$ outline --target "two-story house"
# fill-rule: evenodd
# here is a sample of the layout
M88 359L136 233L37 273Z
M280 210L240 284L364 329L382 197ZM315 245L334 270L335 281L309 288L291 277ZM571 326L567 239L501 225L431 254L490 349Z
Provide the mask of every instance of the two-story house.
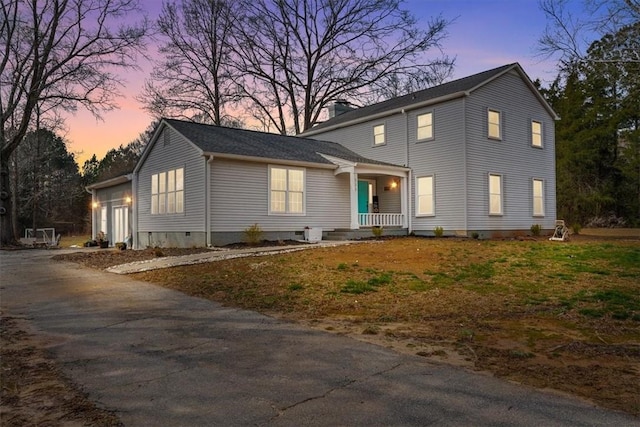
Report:
M356 109L343 105L332 106L329 120L305 132L301 136L337 142L368 158L389 162L410 168L408 183L400 187L406 188L408 204L402 211L408 214L407 231L420 235L432 235L435 227L442 227L445 233L468 236L474 233L487 237L529 230L534 223L545 229L553 229L556 217L555 146L554 122L558 117L517 62L404 96ZM359 212L396 212L400 207L397 199L388 197L388 177L362 174L357 177L359 190L368 186L378 201L378 206L359 204Z

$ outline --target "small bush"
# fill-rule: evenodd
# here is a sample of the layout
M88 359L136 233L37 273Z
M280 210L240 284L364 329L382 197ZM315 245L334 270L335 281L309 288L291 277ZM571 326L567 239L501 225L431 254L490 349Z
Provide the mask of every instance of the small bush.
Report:
M573 223L571 227L573 234L574 234L578 235L580 232L582 228L581 224L579 223Z
M126 250L127 246L126 243L122 242L116 242L115 245L116 248L120 250Z
M444 231L442 227L438 226L434 228L434 235L439 238L443 236Z
M371 231L374 236L374 237L379 238L382 236L383 232L383 227L378 226L374 226Z
M153 248L154 254L157 257L164 257L165 255L162 249L162 248L156 246L156 247Z
M533 224L530 229L532 235L536 237L541 235L542 227L541 228L540 224Z
M251 245L255 245L259 244L262 240L263 231L259 225L256 223L246 228L244 231L247 243Z
M478 232L473 232L471 235L472 238L477 240L477 238L478 240L480 236Z

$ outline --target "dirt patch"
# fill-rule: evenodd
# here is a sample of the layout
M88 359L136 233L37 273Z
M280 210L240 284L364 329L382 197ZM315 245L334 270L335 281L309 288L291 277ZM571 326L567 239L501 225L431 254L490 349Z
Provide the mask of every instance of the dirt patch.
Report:
M91 425L96 426L119 426L123 425L114 414L95 405L63 375L60 369L43 349L47 345L35 335L28 333L26 324L18 319L2 316L0 320L0 368L2 372L2 388L0 396L0 424L7 427L16 426L54 426L58 425L73 426Z

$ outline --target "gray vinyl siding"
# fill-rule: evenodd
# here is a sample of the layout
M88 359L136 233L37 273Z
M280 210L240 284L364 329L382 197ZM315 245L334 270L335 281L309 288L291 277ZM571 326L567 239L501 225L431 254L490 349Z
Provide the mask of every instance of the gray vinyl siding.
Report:
M269 165L265 163L247 162L219 159L214 159L211 168L211 232L240 232L256 222L265 232L276 231L302 231L305 226L321 227L325 230L349 228L350 216L349 174L335 176L332 169L305 168L305 214L301 216L297 215L269 215L268 180L268 171ZM285 165L272 164L276 166L288 167Z
M312 136L313 138L327 141L336 142L366 158L398 165L406 165L407 161L406 157L407 149L406 139L407 125L406 116L400 114L370 121ZM385 124L385 145L373 146L373 127L380 124Z
M438 226L448 230L465 230L464 159L463 99L459 98L448 102L416 110L410 111L408 115L409 123L409 162L412 169L413 177L411 184L411 201L413 220L413 229L417 231L431 231ZM435 184L435 216L417 216L416 187L417 178L424 176L433 176ZM417 141L417 116L432 111L434 132L433 139Z
M555 206L555 159L554 120L519 76L513 71L473 92L466 102L467 146L466 166L467 174L468 230L499 230L528 229L534 223L542 225L545 229L553 228L556 217ZM490 216L488 204L488 176L491 172L503 176L503 216ZM533 217L532 178L543 179L545 184L545 218ZM501 111L502 141L491 140L487 136L487 108L495 109ZM543 124L543 150L531 146L531 120L540 120Z
M140 169L138 177L138 232L205 232L205 169L206 161L198 149L179 134L167 126L156 141ZM151 175L178 168L184 168L184 212L173 214L159 214L151 215Z

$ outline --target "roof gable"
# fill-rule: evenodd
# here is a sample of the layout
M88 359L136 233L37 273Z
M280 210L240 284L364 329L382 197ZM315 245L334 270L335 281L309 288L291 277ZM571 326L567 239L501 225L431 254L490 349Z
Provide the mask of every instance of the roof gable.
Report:
M407 110L413 109L467 95L512 70L516 71L534 93L543 106L556 119L556 114L540 94L522 68L518 63L513 63L429 88L406 95L390 99L385 101L346 112L317 125L301 134L303 136L312 135L324 131L378 118Z

